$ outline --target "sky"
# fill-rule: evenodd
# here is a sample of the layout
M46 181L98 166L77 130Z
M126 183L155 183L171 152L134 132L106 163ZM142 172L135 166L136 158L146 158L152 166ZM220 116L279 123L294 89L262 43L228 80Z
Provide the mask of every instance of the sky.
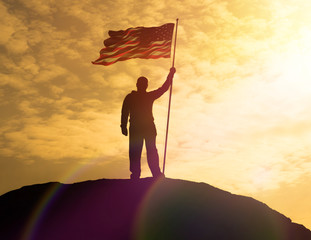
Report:
M121 108L124 97L134 89L138 76L146 76L149 80L149 91L160 87L165 80L173 60L164 58L155 60L133 59L108 66L91 65L91 61L97 59L110 30L124 30L130 27L150 27L159 26L179 19L175 65L177 70L174 79L166 165L165 172L167 177L206 183L233 193L252 197L311 229L311 57L311 2L307 0L158 0L152 1L112 0L63 1L57 0L0 0L0 60L0 194L28 185L53 181L72 182L106 178L129 178L128 138L121 134L120 125ZM154 115L158 133L157 145L162 165L168 102L168 92L154 103ZM150 176L144 148L142 160L142 177Z

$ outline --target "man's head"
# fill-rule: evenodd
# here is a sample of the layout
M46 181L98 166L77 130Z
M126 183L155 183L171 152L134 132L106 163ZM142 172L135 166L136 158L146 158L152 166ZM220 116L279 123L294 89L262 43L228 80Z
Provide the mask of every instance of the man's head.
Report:
M137 85L137 90L140 92L145 92L148 86L148 80L147 78L142 76L143 77L139 77L137 80L136 87Z

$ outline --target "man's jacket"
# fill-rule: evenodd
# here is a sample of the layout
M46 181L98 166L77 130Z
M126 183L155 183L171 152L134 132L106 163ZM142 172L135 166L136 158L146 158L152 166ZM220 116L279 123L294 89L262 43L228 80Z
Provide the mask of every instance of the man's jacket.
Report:
M156 90L149 92L143 92L133 91L126 96L123 102L121 118L121 127L127 127L128 116L130 116L130 120L131 125L147 125L154 122L152 110L153 102L164 94L168 89L171 84L172 80L172 74L169 74L166 80L162 86Z

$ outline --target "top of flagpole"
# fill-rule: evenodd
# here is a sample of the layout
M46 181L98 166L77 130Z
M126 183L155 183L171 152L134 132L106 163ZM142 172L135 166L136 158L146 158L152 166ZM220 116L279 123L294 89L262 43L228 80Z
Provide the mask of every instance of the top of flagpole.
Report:
M173 56L172 67L174 67L175 61L175 56L176 48L177 34L178 23L179 19L177 17L176 22L175 34L174 47Z

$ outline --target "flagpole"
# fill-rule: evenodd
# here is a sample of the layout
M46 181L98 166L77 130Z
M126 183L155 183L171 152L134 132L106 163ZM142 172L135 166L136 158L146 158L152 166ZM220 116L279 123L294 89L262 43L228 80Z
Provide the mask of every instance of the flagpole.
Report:
M171 100L172 94L173 82L173 78L172 81L170 88L169 100L168 109L167 123L166 130L165 145L164 152L163 169L163 175L165 171L166 155L167 150L168 132L169 126L170 114ZM174 67L175 62L175 58L176 44L177 36L178 20L179 20L177 17L176 22L175 36L174 47L173 56L172 67Z

